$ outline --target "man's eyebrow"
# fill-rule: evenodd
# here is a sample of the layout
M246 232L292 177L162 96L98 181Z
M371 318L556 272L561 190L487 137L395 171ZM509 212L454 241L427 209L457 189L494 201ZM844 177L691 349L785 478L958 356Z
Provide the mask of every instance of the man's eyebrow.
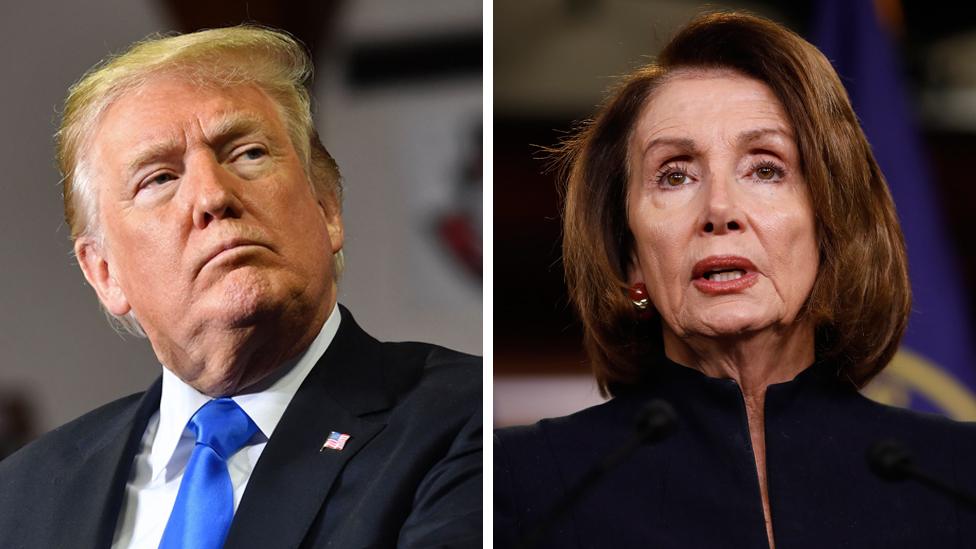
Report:
M236 113L220 117L207 130L207 142L216 149L222 147L232 140L248 135L255 134L269 135L264 129L267 125L262 118L248 113ZM138 150L126 164L125 173L127 178L146 165L156 160L170 155L183 148L183 144L180 140L167 138L136 149Z
M167 138L142 147L137 147L136 152L125 165L125 172L126 178L130 177L136 172L144 166L160 158L168 156L183 148L183 143L179 140L171 138Z
M268 125L262 118L249 113L231 113L217 119L212 126L206 128L206 140L215 148L219 148L231 140L250 134L257 134L268 135L264 128Z

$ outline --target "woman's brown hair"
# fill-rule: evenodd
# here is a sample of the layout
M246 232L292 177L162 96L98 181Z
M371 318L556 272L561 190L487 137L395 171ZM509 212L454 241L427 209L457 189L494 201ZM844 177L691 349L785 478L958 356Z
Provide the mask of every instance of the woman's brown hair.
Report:
M911 301L904 241L889 190L840 80L827 59L813 46L794 33L767 19L739 13L715 13L700 16L679 31L654 62L627 76L594 116L556 150L565 190L563 257L570 296L580 313L584 328L585 346L602 392L609 394L639 381L652 358L663 354L659 316L642 322L627 295L627 274L633 242L626 215L628 142L635 123L655 89L679 71L717 69L732 70L765 83L777 96L792 123L816 220L820 259L816 281L800 316L815 324L817 359L835 361L856 385L861 386L885 367L896 351L907 322Z

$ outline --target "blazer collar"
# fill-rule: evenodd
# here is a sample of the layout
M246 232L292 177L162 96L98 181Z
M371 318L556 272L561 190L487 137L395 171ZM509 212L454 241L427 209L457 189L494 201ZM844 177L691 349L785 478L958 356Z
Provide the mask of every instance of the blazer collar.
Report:
M318 513L332 485L344 466L362 447L385 427L385 423L362 420L361 416L389 409L395 402L384 377L381 344L358 327L349 310L342 307L342 321L334 340L295 394L254 470L225 544L226 548L298 546ZM85 505L71 505L64 518L64 546L91 547L108 547L112 542L132 464L150 418L159 408L162 381L159 377L133 407L122 412L95 435L75 444L78 466L60 476L54 481L62 485L67 501L84 501ZM341 451L322 449L323 443L332 431L351 436Z
M698 370L675 362L660 353L643 365L641 379L633 385L617 387L615 393L622 395L634 393L639 394L646 392L649 388L665 385L708 391L721 390L737 386L732 379L710 377ZM828 386L849 385L850 381L844 377L839 365L831 361L819 359L804 369L791 380L770 385L769 390L774 392L814 386Z
M125 488L135 455L138 450L148 421L158 408L161 390L161 377L144 393L135 404L98 428L98 433L90 438L80 439L76 444L77 465L53 481L63 487L64 501L76 502L65 508L61 530L64 540L56 546L91 547L107 547L111 545L121 509Z
M388 387L381 344L359 327L349 310L339 304L342 320L337 333L329 348L309 375L303 387L319 387L327 393L340 405L353 415L358 416L391 408L396 403L392 389Z
M342 321L334 340L297 392L264 450L251 476L225 543L227 549L299 546L318 514L336 479L350 459L386 426L384 422L367 420L361 416L389 409L395 402L384 377L381 344L360 329L347 309L342 308ZM324 442L333 432L350 436L341 451L324 448Z

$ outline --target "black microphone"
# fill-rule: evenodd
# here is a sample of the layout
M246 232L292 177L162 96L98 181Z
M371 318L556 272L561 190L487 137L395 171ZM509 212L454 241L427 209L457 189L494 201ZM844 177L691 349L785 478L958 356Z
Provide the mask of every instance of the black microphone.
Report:
M923 471L916 467L910 451L900 441L890 439L873 442L869 447L867 453L867 458L870 469L879 477L887 481L896 482L912 479L917 481L933 490L948 496L960 504L976 511L976 497L962 490L952 487L947 483Z
M564 515L602 478L646 443L657 443L671 435L677 424L677 417L671 405L662 400L654 399L645 404L636 416L633 433L626 443L607 456L585 474L567 493L565 497L558 501L529 534L525 536L517 546L520 549L529 549L536 547L556 522Z
M655 443L666 438L673 432L677 422L677 417L671 405L663 400L655 399L645 404L636 417L636 425L635 434L638 440L638 445L645 442Z

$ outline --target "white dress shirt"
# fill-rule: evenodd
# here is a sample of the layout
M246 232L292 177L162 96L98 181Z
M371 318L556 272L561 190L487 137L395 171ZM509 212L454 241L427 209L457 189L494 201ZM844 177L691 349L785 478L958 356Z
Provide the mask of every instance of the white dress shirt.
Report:
M185 469L195 444L195 437L187 425L194 413L211 399L185 383L167 368L163 367L160 409L149 420L126 487L121 513L116 528L112 549L157 548L172 510ZM329 346L340 324L340 308L336 305L317 337L303 354L282 367L271 379L261 382L259 390L231 397L257 425L258 430L249 442L227 461L234 494L234 512L238 507L252 471L285 410L301 384Z

